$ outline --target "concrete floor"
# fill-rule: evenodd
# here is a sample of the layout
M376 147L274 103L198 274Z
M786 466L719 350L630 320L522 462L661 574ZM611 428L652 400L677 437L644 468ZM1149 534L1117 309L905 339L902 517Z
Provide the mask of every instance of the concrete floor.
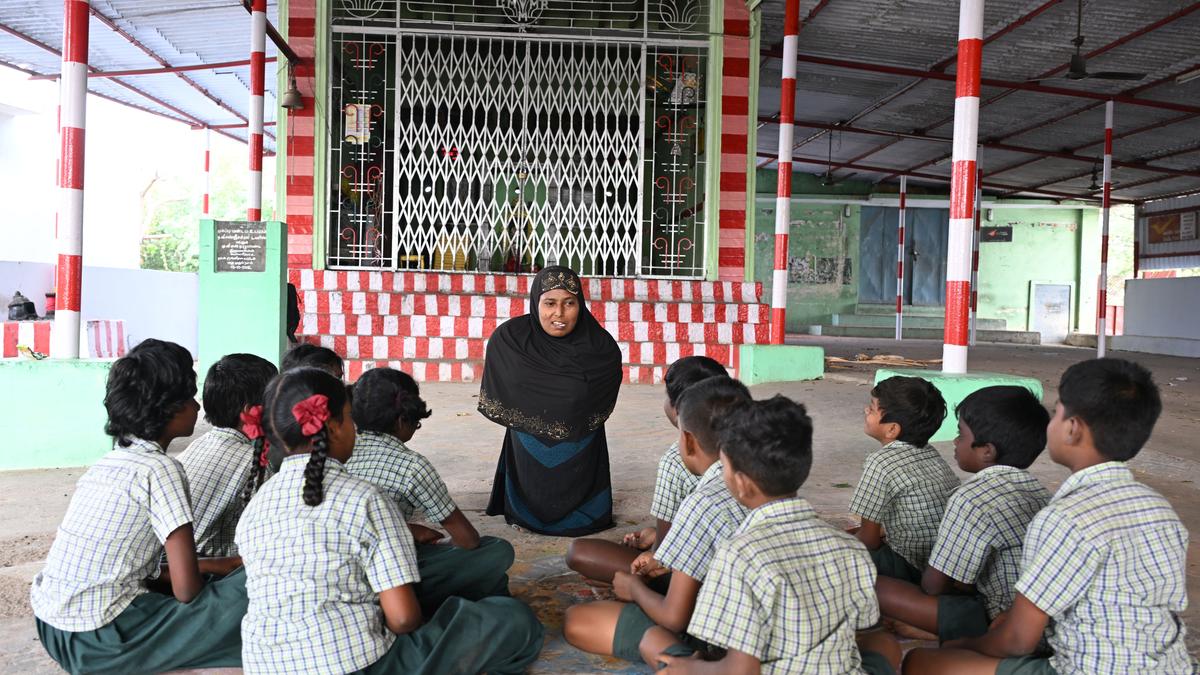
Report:
M568 541L518 533L506 527L501 519L482 515L504 430L475 413L476 384L428 384L422 390L434 413L410 445L432 458L461 507L483 533L508 537L516 546L518 560L512 572L514 594L532 604L547 627L547 644L533 673L646 672L629 664L582 654L563 642L560 629L565 606L604 595L567 570L561 560ZM81 469L0 472L0 672L29 674L57 672L37 643L27 599L29 579L38 571ZM839 525L853 522L845 510L864 455L873 445L861 432L862 410L873 374L873 365L830 370L823 381L760 385L753 388L756 398L782 393L807 404L816 424L816 461L803 493L824 517ZM1151 368L1163 392L1164 413L1147 448L1130 464L1139 478L1168 497L1192 533L1200 527L1200 443L1200 360L1121 353ZM661 411L662 387L626 386L608 426L618 526L605 535L611 538L652 521L647 514L657 459L675 436ZM1045 346L983 345L971 351L971 370L1019 374L1039 378L1045 386L1047 406L1055 401L1057 378L1068 365L1091 356L1090 350ZM828 355L852 358L857 354L897 354L916 359L940 359L941 345L937 342L798 337L788 341L825 346ZM1054 491L1067 473L1043 455L1031 470ZM1188 585L1191 596L1200 590L1200 545L1194 537L1189 552ZM1200 646L1200 611L1194 605L1183 615L1190 630L1188 641L1195 654ZM938 445L952 465L949 443ZM181 439L170 448L174 454L187 444Z

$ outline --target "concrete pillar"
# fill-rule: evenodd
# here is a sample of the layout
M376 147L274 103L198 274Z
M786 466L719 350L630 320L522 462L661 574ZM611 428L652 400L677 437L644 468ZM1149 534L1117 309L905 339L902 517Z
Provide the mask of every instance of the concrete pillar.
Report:
M252 0L250 76L251 81L249 107L249 175L247 219L253 221L262 220L262 180L265 62L266 20L266 0Z
M788 242L792 185L792 153L795 98L795 79L800 21L799 12L800 0L786 0L782 68L778 155L777 162L778 173L775 224L775 248L771 308L770 344L780 345L785 342L788 272Z

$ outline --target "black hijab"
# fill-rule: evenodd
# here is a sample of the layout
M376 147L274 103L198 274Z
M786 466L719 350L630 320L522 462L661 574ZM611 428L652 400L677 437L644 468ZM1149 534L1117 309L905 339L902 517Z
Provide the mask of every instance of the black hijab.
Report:
M558 441L578 439L600 428L612 412L622 378L621 353L614 339L596 320L586 308L582 284L577 274L567 267L551 266L538 273L530 287L529 313L509 320L497 328L488 341L478 409L486 418L511 429ZM557 289L567 290L579 299L579 316L572 333L559 338L546 334L539 320L538 307L542 293Z

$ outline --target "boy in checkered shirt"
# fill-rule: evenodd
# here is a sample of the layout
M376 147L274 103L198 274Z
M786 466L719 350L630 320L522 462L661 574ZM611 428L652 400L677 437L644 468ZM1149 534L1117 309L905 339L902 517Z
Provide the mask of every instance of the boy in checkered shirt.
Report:
M750 400L750 394L743 384L725 375L701 381L685 390L678 401L679 453L689 472L700 477L697 487L681 504L677 518L653 557L640 558L630 571L617 571L613 580L613 589L620 602L604 601L569 607L564 626L564 635L571 644L586 651L654 664L659 650L647 651L645 637L651 628L660 625L673 634L681 634L687 627L698 594L718 544L732 535L745 516L746 510L735 500L722 480L714 421L731 407ZM645 579L661 567L672 570L666 595L651 588Z
M993 386L971 393L957 408L959 436L955 439L955 458L960 469L975 475L951 495L929 561L919 585L883 576L875 584L882 614L936 634L941 641L985 634L990 622L1012 604L1013 588L1019 575L1022 545L1029 522L1050 500L1049 492L1026 470L1045 448L1048 413L1031 391L1019 386Z
M656 526L625 534L621 544L597 538L582 538L572 541L565 559L568 567L586 577L600 582L611 583L616 571L629 571L637 558L649 560L670 529L680 504L695 489L700 477L689 472L682 460L677 441L668 448L659 460L650 512L656 519ZM666 396L662 409L673 427L678 428L676 405L682 392L693 384L710 377L728 375L725 367L715 360L705 356L689 356L678 359L670 365L664 377ZM665 592L669 578L665 573L653 578L652 583L656 589Z
M206 419L214 426L211 430L192 442L178 458L187 474L191 494L197 555L204 557L230 556L238 554L233 539L237 523L246 503L267 476L267 468L261 456L261 446L257 446L241 430L240 414L262 404L264 387L277 372L274 365L262 358L251 354L229 354L210 366L204 383L203 404Z
M905 668L919 673L996 673L1000 675L1124 675L1129 673L1190 674L1197 668L1185 646L1186 629L1179 615L1186 607L1186 566L1188 534L1171 505L1157 492L1136 481L1125 463L1137 455L1150 436L1162 408L1158 390L1146 368L1118 358L1083 361L1067 369L1059 383L1059 400L1046 434L1051 459L1072 471L1048 504L1030 523L1025 539L1021 570L1012 607L995 621L985 635L948 642L942 650L920 649L910 653ZM1034 655L1050 621L1054 622L1048 640L1053 656Z
M719 659L704 661L714 653L697 653L660 627L652 628L644 640L669 673L847 673L893 673L900 663L899 643L882 631L866 633L856 642L856 630L872 627L880 616L873 588L876 572L872 559L859 540L820 520L809 503L796 495L811 469L813 426L804 406L779 395L769 400L742 404L718 421L723 483L749 514L731 538L719 544L688 627L688 634L724 651Z
M934 543L947 500L960 482L947 463L928 442L942 424L946 414L945 400L932 384L920 378L896 376L882 381L871 391L869 404L865 409L864 432L883 446L867 456L861 477L849 505L849 511L862 517L856 535L871 553L880 575L918 583Z

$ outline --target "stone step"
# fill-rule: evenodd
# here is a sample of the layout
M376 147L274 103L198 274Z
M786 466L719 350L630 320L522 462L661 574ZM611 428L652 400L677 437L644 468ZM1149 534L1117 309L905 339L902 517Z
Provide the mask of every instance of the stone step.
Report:
M944 317L945 311L944 306L905 305L902 310L906 318L912 316ZM860 315L879 315L894 316L895 308L894 304L857 304L854 313Z
M314 314L302 314L298 334L308 336L327 336L481 338L489 337L503 319L478 317ZM724 344L763 343L769 341L769 323L696 323L641 321L604 321L600 323L617 341L638 342L694 343Z
M298 291L375 291L397 293L435 293L481 295L528 296L532 274L443 273L402 271L381 271L289 270L289 281L296 285ZM594 277L584 279L586 298L591 301L633 300L651 302L725 302L758 304L762 291L761 283L755 282L712 281Z
M528 301L526 297L511 296L428 293L398 293L375 291L310 291L301 291L301 312L313 314L432 316L475 317L506 319L528 313ZM589 311L600 321L648 321L690 323L760 323L769 320L768 306L756 303L685 302L657 302L628 300L588 302Z
M978 342L987 342L1036 345L1041 343L1041 335L1037 331L977 330L977 338ZM884 327L865 327L822 325L820 334L824 336L870 338L894 338L894 326ZM905 325L902 334L903 338L943 340L945 331L941 328L918 328Z
M865 314L834 314L831 318L831 325L851 327L889 327L894 329L895 321L894 315ZM944 325L944 317L939 316L907 315L903 317L903 327L943 329ZM1001 319L978 318L977 323L977 330L1005 330L1007 326L1006 320Z
M381 367L390 367L409 373L417 382L478 382L483 375L483 362L479 360L414 360L392 359L385 360L367 359L347 359L345 363L346 380L352 383L368 370ZM626 363L622 365L624 384L658 384L662 382L668 365L642 365Z
M480 338L374 336L326 336L303 336L303 341L327 347L349 359L375 360L462 361L482 361L486 352L486 339ZM624 363L634 366L669 365L679 358L694 355L705 355L731 367L734 362L736 345L724 344L661 342L640 342L618 341Z

